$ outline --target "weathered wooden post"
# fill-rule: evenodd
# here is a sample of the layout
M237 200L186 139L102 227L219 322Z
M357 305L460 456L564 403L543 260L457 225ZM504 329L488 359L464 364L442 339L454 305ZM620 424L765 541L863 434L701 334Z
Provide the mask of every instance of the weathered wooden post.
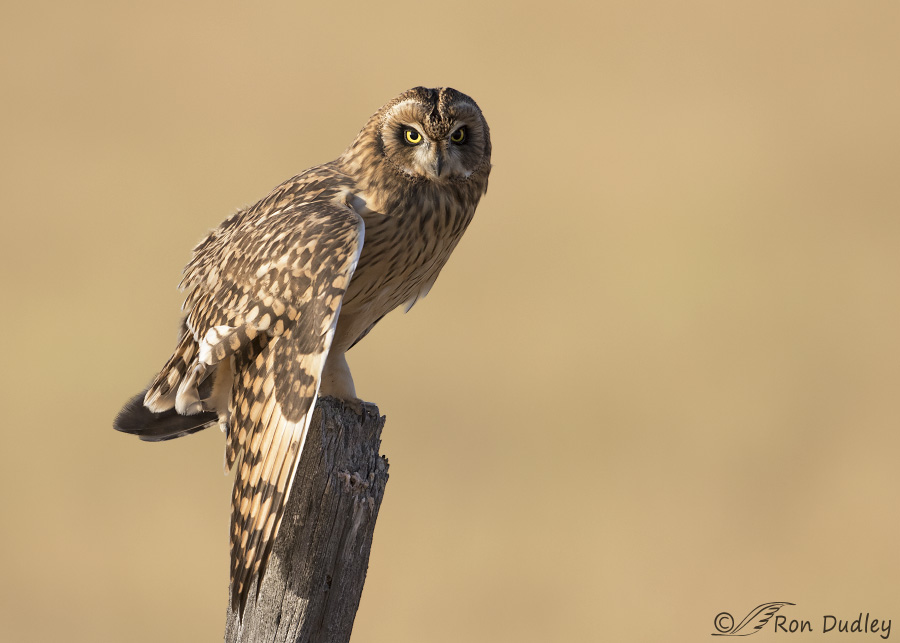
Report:
M319 398L284 516L261 587L254 582L250 589L242 620L233 607L229 596L225 636L226 643L339 643L349 641L366 575L375 524L388 477L388 462L379 452L381 433L385 420L372 405L365 405L362 416L335 398Z

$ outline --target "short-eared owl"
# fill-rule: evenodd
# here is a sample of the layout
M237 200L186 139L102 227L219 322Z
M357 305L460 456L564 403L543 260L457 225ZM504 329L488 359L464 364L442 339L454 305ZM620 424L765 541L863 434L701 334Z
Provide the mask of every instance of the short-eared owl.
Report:
M294 476L318 394L357 400L345 352L366 335L385 314L404 303L408 308L427 294L471 220L489 181L491 148L488 124L473 99L451 88L416 88L406 91L376 112L342 155L334 161L306 170L276 187L267 197L231 216L196 246L179 287L187 292L184 319L175 351L148 388L127 403L115 421L115 428L150 441L172 439L218 424L226 434L226 469L238 464L233 496L231 555L232 601L242 609L253 576L262 577Z

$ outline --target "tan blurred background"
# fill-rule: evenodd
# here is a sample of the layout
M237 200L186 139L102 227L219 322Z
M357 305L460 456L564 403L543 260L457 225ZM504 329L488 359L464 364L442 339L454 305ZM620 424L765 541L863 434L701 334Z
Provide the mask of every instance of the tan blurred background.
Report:
M349 356L359 392L388 415L383 447L392 467L353 640L379 642L709 641L717 612L741 617L760 602L791 601L783 615L811 620L820 639L821 616L892 618L900 631L900 82L900 7L890 2L571 3L547 3L142 3L6 3L0 23L3 326L0 623L2 641L215 641L222 637L226 600L230 478L222 477L223 439L215 430L156 446L114 433L109 425L122 402L143 387L173 347L181 297L175 287L193 244L222 218L302 169L336 157L380 104L413 85L453 86L477 99L492 127L494 167L489 194L430 297L406 316L395 312Z

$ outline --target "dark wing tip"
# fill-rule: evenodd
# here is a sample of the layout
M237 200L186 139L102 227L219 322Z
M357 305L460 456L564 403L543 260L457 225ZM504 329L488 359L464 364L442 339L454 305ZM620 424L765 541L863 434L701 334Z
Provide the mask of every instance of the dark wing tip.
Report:
M136 435L143 441L163 441L191 434L209 427L218 420L217 414L213 412L203 412L193 415L185 416L179 414L173 409L160 413L152 412L144 406L143 402L146 390L130 399L117 415L113 423L113 428L121 432Z

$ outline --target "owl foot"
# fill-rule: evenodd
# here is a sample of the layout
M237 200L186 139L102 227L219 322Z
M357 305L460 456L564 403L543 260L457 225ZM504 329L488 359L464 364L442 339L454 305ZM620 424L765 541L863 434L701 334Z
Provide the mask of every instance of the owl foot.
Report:
M354 406L352 407L357 414L364 418L369 417L377 417L380 413L376 404L357 399Z
M350 398L343 398L332 396L322 396L338 401L344 406L352 410L355 414L364 418L379 415L379 410L376 404L364 401L356 397Z

